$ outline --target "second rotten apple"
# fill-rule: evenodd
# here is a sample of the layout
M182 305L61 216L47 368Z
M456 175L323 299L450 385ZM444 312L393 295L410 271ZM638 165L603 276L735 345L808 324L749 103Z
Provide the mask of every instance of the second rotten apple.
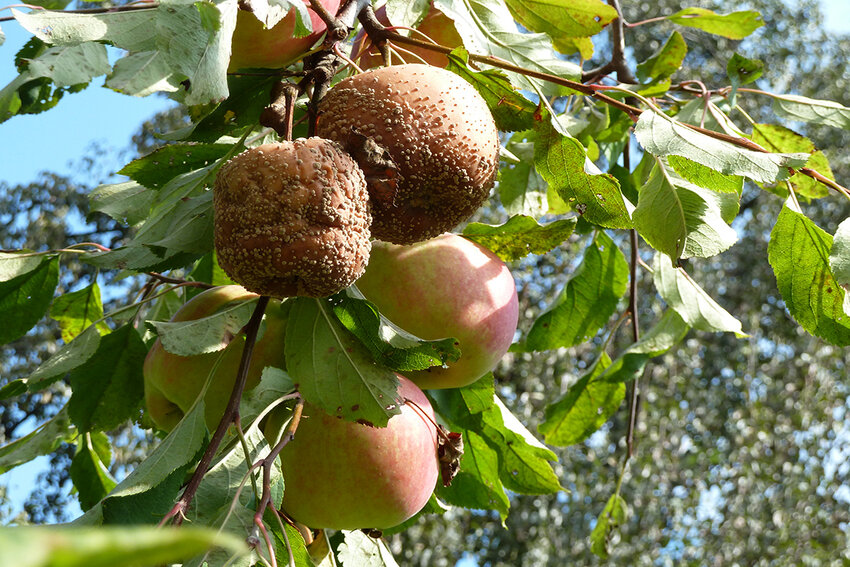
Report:
M448 233L427 241L406 246L374 241L370 261L364 274L356 283L363 295L378 307L382 314L408 332L427 340L455 337L462 354L459 360L442 367L407 373L408 377L423 389L457 388L470 384L494 368L512 343L518 320L518 302L515 282L509 269L501 259L486 248L455 234Z

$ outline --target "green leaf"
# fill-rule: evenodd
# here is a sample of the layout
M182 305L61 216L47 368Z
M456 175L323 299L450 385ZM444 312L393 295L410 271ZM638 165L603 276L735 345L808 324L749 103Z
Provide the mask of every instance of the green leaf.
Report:
M156 198L156 192L134 182L121 183L97 186L89 195L90 207L92 211L99 211L118 221L130 226L134 226L146 219Z
M77 451L69 468L70 477L78 493L81 508L86 511L97 504L117 483L108 470L112 457L109 438L102 432L95 433L85 433L78 440Z
M759 60L746 58L735 52L727 63L727 74L730 80L734 90L740 86L751 83L762 76L764 69L764 63Z
M850 129L850 109L836 102L809 98L797 95L781 95L768 93L773 99L773 109L779 116L791 120L826 125L845 130Z
M850 315L850 219L846 219L838 227L836 231L832 246L830 250L829 263L834 277L837 283L844 289L845 293L843 308L845 314Z
M676 155L669 155L667 159L668 164L684 179L700 187L721 193L731 193L741 195L743 188L744 178L740 176L723 174L715 170L683 157ZM725 219L730 223L730 219Z
M71 372L70 380L73 391L68 406L72 421L82 431L109 430L136 416L143 397L142 364L148 351L138 333L131 325L126 325L102 338L95 354L84 363Z
M148 321L148 325L154 328L166 351L181 356L191 356L221 351L230 344L232 340L249 321L257 303L257 298L252 299L232 301L221 307L213 314L193 320L173 322L167 321Z
M44 315L51 303L59 278L59 262L58 257L44 257L36 267L15 277L0 283L0 319L3 323L0 327L0 344L8 343L26 334Z
M763 153L743 148L692 130L683 124L653 110L647 110L642 113L635 128L635 135L642 146L649 152L658 157L677 155L687 158L724 174L741 175L763 183L778 181L789 177L789 168L799 168L805 164L809 156L805 154L793 154Z
M430 7L430 0L388 0L385 5L388 20L397 26L414 27L421 22L428 12ZM398 30L403 33L406 30Z
M164 53L169 67L189 79L190 88L184 102L189 106L221 101L228 97L226 73L230 55L230 42L236 22L237 1L231 0L216 3L214 7L218 9L220 26L218 30L213 31L203 26L204 19L196 4L183 4L179 2L168 2L160 5L156 15L157 48Z
M100 343L100 334L95 326L90 326L70 342L64 345L48 359L40 365L36 369L30 376L25 379L28 390L32 392L45 388L50 384L83 364L93 356L97 350Z
M119 174L125 175L143 186L153 189L161 188L177 175L204 168L213 164L225 156L234 147L230 144L206 144L188 143L167 145L131 162L118 171Z
M470 223L463 229L463 236L489 249L506 262L520 259L529 254L545 254L565 241L575 230L576 218L561 219L541 225L534 218L523 215L514 215L503 224L497 226L480 223Z
M645 83L650 81L655 82L662 81L669 78L680 68L687 53L687 45L683 37L678 31L674 31L659 51L654 54L647 60L637 65L637 76L639 80Z
M538 217L547 213L550 208L548 201L549 188L546 182L534 167L534 151L538 136L532 130L513 134L507 143L505 149L516 157L516 160L506 160L507 164L501 168L499 175L498 190L500 200L507 213L511 215L519 214L534 217Z
M350 288L333 296L331 300L334 315L345 328L357 337L373 356L374 360L389 368L399 372L421 370L457 361L462 353L456 346L456 339L450 338L431 341L425 341L403 330L381 315L373 304L364 299L356 288Z
M611 538L613 533L617 528L625 523L628 518L629 512L627 504L623 498L617 493L611 496L602 512L598 518L590 537L591 543L591 551L600 558L607 559L609 556L609 547Z
M112 268L138 270L165 269L171 267L182 267L212 249L213 224L212 193L206 189L212 184L217 165L213 164L175 177L158 191L155 202L147 219L127 246L110 251L86 254L82 259L97 266Z
M27 389L26 383L24 379L16 379L8 382L0 388L0 400L4 400L14 398L26 393Z
M259 426L259 420L255 420L245 431L244 447L241 442L231 445L217 460L204 476L191 507L186 513L187 520L193 525L202 525L215 527L226 533L242 538L253 529L253 516L256 511L255 496L250 489L250 482L247 478L248 466L269 455L270 448ZM208 561L210 565L225 565L232 554L231 550L220 550L204 556L199 556L186 563L185 567L204 565L204 561ZM283 479L279 459L272 466L269 479L270 485L276 496L275 501L279 502L283 488Z
M540 443L508 409L496 395L493 405L482 414L482 430L490 444L496 448L499 454L500 479L508 490L523 494L550 494L562 490L559 479L552 467L550 461L557 461L557 455Z
M187 526L177 528L145 526L88 528L60 526L35 526L29 527L0 528L0 564L21 567L98 567L102 566L143 567L175 563L213 548L220 547L227 549L238 555L247 554L247 545L239 538L219 533L216 529Z
M66 92L79 92L94 78L110 70L105 46L93 43L77 45L47 47L43 45L37 52L28 57L25 68L21 70L21 74L0 91L0 123L16 114L32 114L44 111L55 106Z
M468 67L468 53L462 48L456 48L448 57L449 62L446 68L460 76L472 85L486 101L495 121L498 131L510 132L531 129L536 121L537 113L537 106L518 92L511 84L504 72L497 70L474 71Z
M668 308L656 324L636 342L631 345L611 363L600 376L600 380L605 380L611 382L628 382L640 376L649 360L667 352L685 337L690 328L676 311Z
M155 47L155 37L151 32L155 27L155 20L158 10L154 8L141 10L119 11L89 14L47 11L33 11L25 13L13 9L13 14L22 27L44 42L54 45L84 45L93 42L105 42L128 51L144 51Z
M221 102L208 114L196 122L188 136L192 141L211 143L228 134L238 138L245 130L253 128L259 123L260 115L263 109L270 101L272 88L280 79L273 74L263 74L261 75L236 75L228 77L228 89L231 95Z
M565 395L546 407L545 418L538 428L546 443L559 446L568 446L584 441L604 424L617 411L625 396L625 384L600 380L599 378L612 361L604 351L586 374L571 386Z
M0 447L0 475L20 465L29 462L37 457L50 454L60 447L63 442L71 441L76 432L71 424L66 405L49 420L35 428L32 432L12 442Z
M314 567L315 563L313 560L302 535L293 525L288 522L278 522L271 511L267 510L264 519L266 527L272 536L279 564L283 563L282 558L288 558L292 555L291 565L298 567ZM285 536L281 529L281 523L285 532ZM316 542L311 543L311 551Z
M305 400L321 408L331 415L336 415L352 421L362 420L378 427L385 426L390 416L399 413L398 380L391 370L376 365L370 353L362 343L337 320L330 300L294 298L287 322L285 353L287 370Z
M659 253L655 257L653 264L653 277L656 288L668 306L676 311L688 325L696 329L711 332L733 332L739 337L747 336L743 333L741 323L719 305L680 267L674 267L670 258Z
M71 342L91 325L103 317L103 308L99 288L95 282L77 291L67 293L55 299L50 310L50 317L59 322L62 334L62 339L67 343ZM99 323L98 328L103 332L110 332L105 323Z
M696 28L709 33L736 40L743 39L765 24L757 11L737 11L729 14L721 15L706 9L691 7L680 11L666 18L677 24L688 27Z
M571 346L587 341L605 324L614 312L626 289L629 271L628 264L621 251L603 231L598 231L593 241L585 251L584 259L560 293L554 305L535 320L523 346L526 350L533 351L553 349Z
M129 54L115 62L112 72L107 76L105 86L123 94L139 97L144 97L157 92L173 93L180 90L181 75L174 73L168 62L166 55L162 51L150 50Z
M196 462L203 448L203 443L206 436L205 409L202 397L198 400L178 424L156 448L112 490L107 497L74 523L84 524L98 523L102 520L114 523L156 523L170 509L185 479L185 474Z
M361 531L344 531L344 540L340 545L337 552L337 558L343 567L397 567L398 565L391 553L382 540L369 537Z
M706 191L675 176L658 160L645 186L640 189L638 204L633 214L634 224L641 236L654 248L673 258L710 257L720 253L731 247L737 240L737 233L725 221L717 201L722 197L718 194Z
M789 312L806 331L831 343L840 346L850 346L850 315L844 312L845 292L831 271L830 255L834 242L833 237L818 227L804 215L791 209L787 202L782 210L772 231L768 251L768 260L775 273L779 290ZM847 236L842 229L839 250Z
M783 126L768 124L753 124L753 141L771 151L784 152L802 152L811 154L806 166L817 171L834 180L834 176L827 160L822 152L816 152L814 143L807 138ZM813 179L800 173L795 173L790 180L795 192L807 198L819 198L827 196L829 192L828 187Z
M537 33L523 33L519 32L511 14L504 4L496 0L482 0L472 3L461 0L435 0L433 5L454 21L455 26L465 46L475 46L475 52L484 55L493 55L522 68L550 74L574 80L579 80L580 68L576 65L557 58L551 49L548 35ZM544 81L528 78L521 74L507 73L512 83L519 88L541 91L548 95L564 94L569 90L562 87L556 87Z
M506 0L506 4L517 21L529 30L548 34L553 40L556 50L561 47L560 42L567 38L588 38L595 35L618 16L615 9L599 0ZM568 54L572 51L561 51Z
M550 186L554 188L565 201L588 222L608 228L631 228L631 220L617 180L614 176L600 172L587 156L584 146L576 139L557 132L548 120L538 126L539 140L535 143L534 163L537 170Z
M40 265L45 258L44 254L38 254L26 251L18 251L14 252L0 252L0 282L5 282L34 270Z

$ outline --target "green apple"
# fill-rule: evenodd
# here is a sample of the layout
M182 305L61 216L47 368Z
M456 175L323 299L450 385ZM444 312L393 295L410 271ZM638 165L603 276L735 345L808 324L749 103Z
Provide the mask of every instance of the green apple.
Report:
M239 335L222 351L187 357L168 353L158 338L147 354L143 368L146 404L149 415L157 426L166 431L173 429L197 398L217 362L218 366L205 396L205 417L207 426L211 431L216 428L224 412L236 378L245 342L244 335ZM254 347L245 390L249 390L258 384L263 368L270 366L285 368L284 353L284 340L286 321L280 302L272 300L266 310L264 328ZM258 296L237 285L229 285L208 289L191 299L176 312L171 321L190 321L211 315L232 302L249 300Z
M426 396L415 384L399 375L400 395L411 402L401 406L401 413L391 417L386 427L381 428L345 420L328 414L313 405L305 404L302 416L292 441L287 444L280 453L285 487L282 508L292 518L314 529L386 529L404 522L424 507L435 488L439 473L435 414ZM274 421L274 411L265 430L272 443L281 428L281 420Z
M303 56L318 40L326 30L325 22L312 10L308 9L314 32L304 37L294 37L296 18L295 8L291 8L283 19L271 28L267 28L254 14L243 10L238 11L236 24L231 43L231 57L229 65L229 72L242 68L284 68ZM341 0L322 0L321 4L331 13L336 14ZM304 0L305 4L309 6L309 0Z
M406 373L420 387L429 389L462 387L471 383L493 369L512 343L518 320L518 302L515 282L506 264L489 250L456 234L447 233L430 240L407 246L374 241L367 270L355 284L367 299L376 305L383 315L404 329L421 338L431 340L454 336L462 353L459 360L444 367L433 367L427 370Z

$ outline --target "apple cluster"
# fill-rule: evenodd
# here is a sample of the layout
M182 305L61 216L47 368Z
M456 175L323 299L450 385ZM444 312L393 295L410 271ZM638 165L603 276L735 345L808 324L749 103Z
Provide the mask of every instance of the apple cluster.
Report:
M238 285L221 286L196 295L175 314L172 321L195 320L261 294L271 297L248 372L247 389L257 386L264 367L285 368L286 297L326 297L353 284L393 323L425 340L455 337L462 356L453 363L399 376L399 395L406 401L383 429L341 419L306 401L296 435L280 452L286 487L282 507L294 519L312 528L353 529L385 529L406 521L426 505L445 466L438 454L447 434L438 425L438 417L422 389L456 388L471 384L492 370L509 348L517 326L518 306L515 283L507 266L491 251L450 231L480 207L495 182L499 158L499 135L486 103L470 84L451 72L431 65L408 64L375 68L339 81L320 103L317 137L257 146L237 155L220 169L214 188L215 246L219 264ZM207 428L216 429L234 384L244 339L240 334L221 352L187 357L168 352L159 339L149 351L144 370L147 411L157 426L166 431L174 428L208 384L204 398ZM237 27L231 67L283 65L289 55L278 50L281 59L267 61L236 50L243 32ZM278 438L289 414L275 410L268 415L263 431L272 445Z

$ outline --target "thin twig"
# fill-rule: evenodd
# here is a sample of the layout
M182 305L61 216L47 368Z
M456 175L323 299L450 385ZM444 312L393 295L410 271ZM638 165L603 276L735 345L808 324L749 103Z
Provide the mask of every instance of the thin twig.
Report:
M617 73L617 78L620 83L634 84L638 83L626 61L625 54L624 22L622 18L622 10L619 4L619 0L608 0L608 4L616 10L618 17L612 21L610 29L612 49L612 56L610 61L598 69L591 70L582 73L582 82L600 77L606 75L612 71Z
M631 315L631 325L633 342L638 342L640 338L638 311L638 298L637 271L639 255L639 244L638 235L636 229L630 229L630 236L631 249L629 295L629 311ZM640 375L630 384L629 409L629 416L626 437L627 459L632 458L634 453L635 431L637 426L640 400Z
M262 496L258 505L257 510L254 516L254 523L262 523L262 519L266 509L271 501L271 471L273 464L282 450L294 437L302 416L304 401L299 398L293 410L293 413L288 426L280 440L262 460L258 464L263 468L263 483Z

